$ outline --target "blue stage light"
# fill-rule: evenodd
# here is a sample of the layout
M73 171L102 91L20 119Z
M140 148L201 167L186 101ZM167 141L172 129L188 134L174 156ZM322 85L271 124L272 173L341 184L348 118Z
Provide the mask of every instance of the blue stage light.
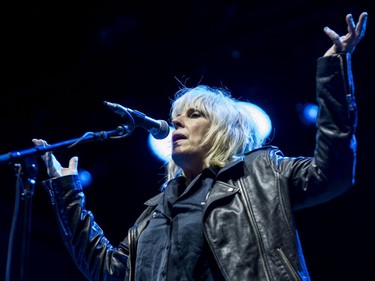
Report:
M148 140L149 146L152 151L160 160L164 162L168 162L171 158L171 143L172 133L174 129L174 128L170 126L170 131L167 137L163 139L156 139L150 134L149 133Z
M272 123L270 118L268 114L260 107L253 103L247 102L242 102L242 103L248 111L254 120L258 131L262 139L266 139L270 134L272 130Z
M301 121L305 124L308 125L313 125L315 124L318 112L318 107L316 104L310 103L305 103L303 104L297 104L297 111L299 112Z
M90 172L86 170L82 169L79 169L78 174L78 176L82 185L83 188L85 188L89 187L92 181L92 177Z

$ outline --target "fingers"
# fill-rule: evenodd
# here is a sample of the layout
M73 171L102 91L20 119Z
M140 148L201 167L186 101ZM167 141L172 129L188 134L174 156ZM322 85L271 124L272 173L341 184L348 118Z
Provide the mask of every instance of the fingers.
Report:
M59 162L57 161L55 157L51 151L46 151L41 157L47 169L47 174L52 177L59 176L61 176L61 166ZM50 145L44 140L42 139L32 139L32 143L33 142L35 146L44 146L46 147Z
M39 139L32 139L32 141L34 144L34 145L38 146L43 145L47 145L47 142L45 140Z
M356 25L355 24L352 14L348 14L347 16L346 14L346 20L348 28L348 32L349 34L355 32Z
M346 19L348 27L348 37L353 37L353 41L357 44L363 37L365 33L366 30L367 20L368 15L367 12L364 12L360 14L359 19L357 24L355 24L354 20L351 14L346 15Z
M360 16L357 24L355 28L355 33L358 37L358 40L361 40L363 37L365 33L367 24L367 20L368 16L367 12L362 12Z
M339 45L341 43L341 39L339 35L334 31L328 27L326 27L325 26L324 31L332 41L335 45Z
M363 12L360 16L357 24L355 24L352 14L347 14L345 19L346 19L348 34L341 36L331 29L327 27L324 28L324 31L329 38L330 38L334 45L325 53L325 56L335 54L341 52L352 53L356 47L358 43L363 37L365 33L367 21L367 16L368 18L367 12Z
M51 151L47 151L49 152L44 153L41 157L45 164L47 169L47 174L51 177L58 177L66 175L78 174L78 158L79 157L75 156L70 159L68 168L65 168L61 166L60 162L59 162ZM49 146L49 145L45 140L41 139L32 139L32 142L37 146Z
M32 139L33 144L36 146L49 146L49 145L45 140L41 139ZM47 152L41 156L44 161L46 161L46 158L51 158L51 154L52 154L51 152Z
M75 156L71 158L69 162L69 169L73 172L71 173L77 174L78 172L78 158L79 157Z

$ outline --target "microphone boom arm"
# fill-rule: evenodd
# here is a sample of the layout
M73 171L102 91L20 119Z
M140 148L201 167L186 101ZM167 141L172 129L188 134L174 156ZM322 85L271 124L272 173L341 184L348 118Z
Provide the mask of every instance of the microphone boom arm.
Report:
M28 157L36 155L41 155L49 151L59 148L70 148L80 143L92 141L102 141L110 139L124 138L128 136L133 132L134 129L135 128L127 125L119 125L116 129L108 131L90 132L86 132L85 134L78 138L63 141L47 146L37 146L17 151L13 151L0 155L0 164L6 163L10 164L15 163L19 160Z

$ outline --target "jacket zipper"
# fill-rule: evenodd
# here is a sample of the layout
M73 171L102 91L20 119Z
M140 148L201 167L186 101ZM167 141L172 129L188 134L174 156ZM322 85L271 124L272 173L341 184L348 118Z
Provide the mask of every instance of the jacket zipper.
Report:
M295 270L293 266L284 252L282 248L279 248L277 249L280 254L282 259L289 270L295 279L295 280L300 281L301 281L300 277L299 276Z
M48 188L49 195L51 199L51 202L56 213L59 224L60 225L65 237L68 238L69 236L69 232L67 231L65 226L61 218L59 210L56 203L54 191L52 189Z
M132 227L129 231L129 258L128 256L130 263L129 276L129 280L134 280L134 275L133 277L134 272L133 267L135 266L135 259L136 255L135 250L136 249L134 241L135 239L135 227ZM133 258L134 260L132 260Z
M348 118L352 117L352 113L356 106L355 101L354 94L353 77L351 69L351 55L349 54L343 54L339 57L340 63L341 75L343 78L344 90L346 94L346 99L348 107Z
M255 231L256 240L258 247L260 250L260 254L265 274L266 280L271 280L270 274L268 268L266 259L265 254L264 246L262 242L261 236L256 225L250 202L248 195L245 191L244 187L242 183L242 179L239 179L239 184L242 196L248 208L245 208L246 211L250 220L250 222L252 226Z

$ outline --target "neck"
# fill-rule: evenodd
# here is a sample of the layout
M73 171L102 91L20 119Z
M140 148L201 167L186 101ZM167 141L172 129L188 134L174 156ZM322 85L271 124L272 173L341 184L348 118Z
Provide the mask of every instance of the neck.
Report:
M192 167L188 167L184 169L183 168L183 173L186 178L186 184L189 185L191 181L193 181L204 169L208 167L209 166L203 165L202 165L198 167L196 166Z

